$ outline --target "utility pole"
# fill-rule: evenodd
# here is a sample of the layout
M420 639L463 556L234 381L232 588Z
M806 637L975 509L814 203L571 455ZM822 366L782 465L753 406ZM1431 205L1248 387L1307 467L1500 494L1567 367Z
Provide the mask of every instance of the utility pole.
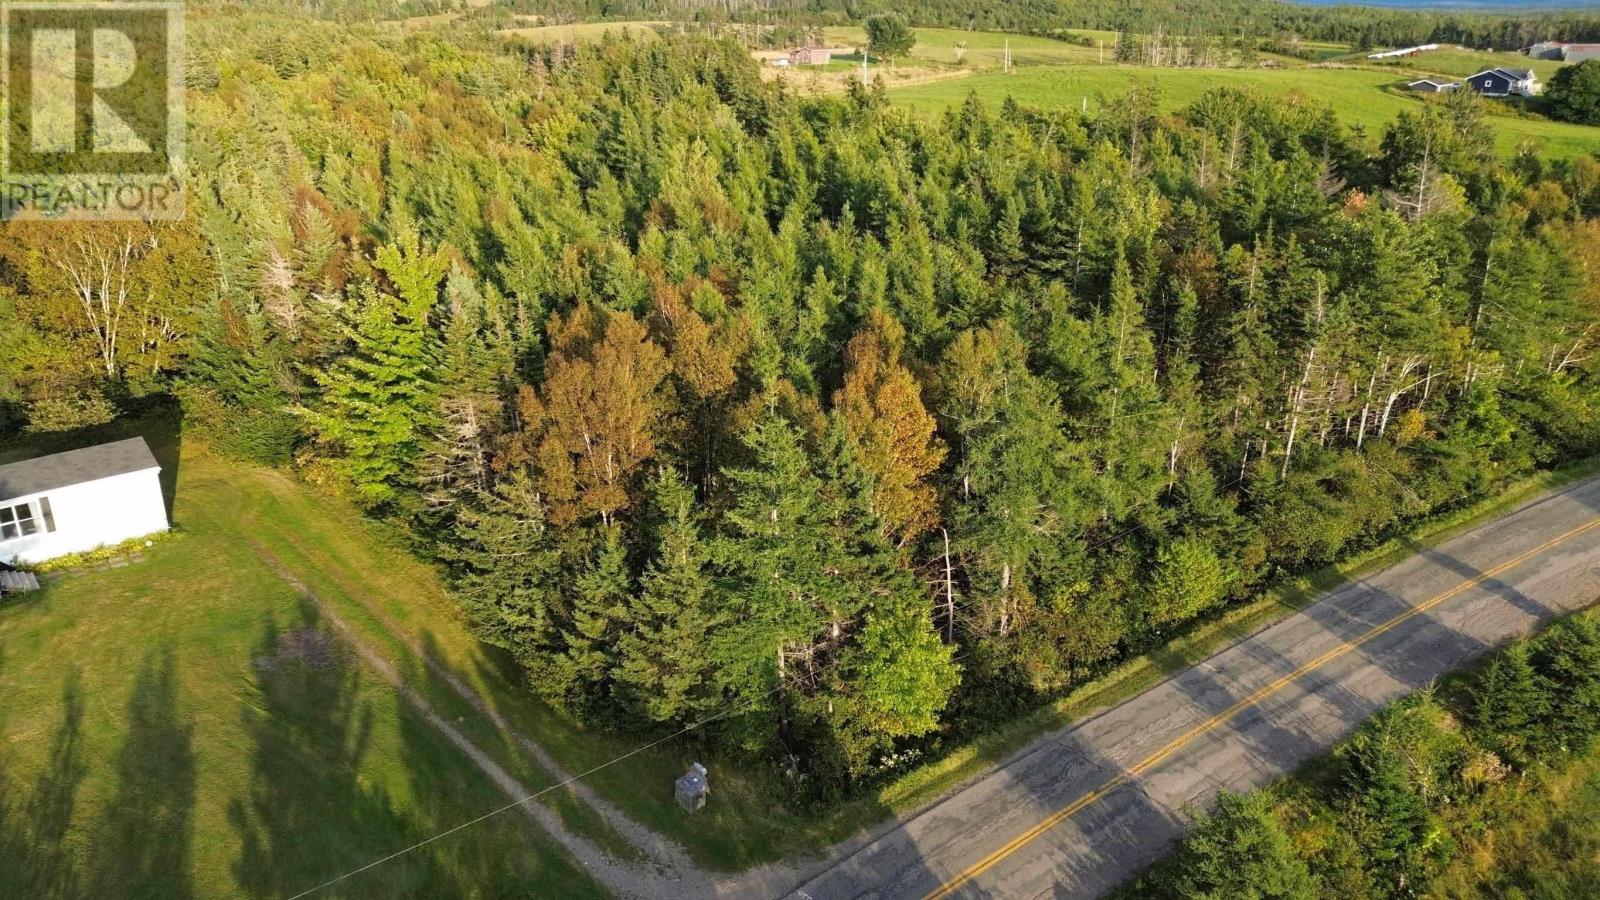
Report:
M868 59L870 52L870 41L863 45L861 77L862 87L869 87L868 64Z
M1004 46L1003 69L1003 74L1010 74L1011 70L1011 53L1009 47L1009 39L1007 39Z
M1098 40L1099 56L1099 64L1103 66L1104 60L1104 43L1103 38Z

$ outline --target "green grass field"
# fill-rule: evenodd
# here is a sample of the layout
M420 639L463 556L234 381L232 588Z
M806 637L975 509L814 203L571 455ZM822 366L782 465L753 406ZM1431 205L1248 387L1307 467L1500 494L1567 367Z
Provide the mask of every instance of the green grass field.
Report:
M209 895L285 896L508 802L484 776L349 651L327 670L257 665L284 655L270 636L293 631L297 641L321 627L314 610L274 572L269 559L288 569L394 665L409 686L523 784L537 790L552 782L501 729L422 665L410 648L418 646L573 772L590 770L660 736L595 732L537 702L508 658L472 638L436 571L412 557L401 533L372 522L345 502L318 494L285 473L232 463L187 440L175 469L174 533L131 565L64 578L24 600L0 605L0 798L42 796L72 782L56 831L65 850L44 868L86 878L125 858L160 855L159 879ZM593 774L586 780L637 820L680 841L705 867L729 871L824 847L839 835L835 820L818 821L783 806L775 772L747 771L690 740L664 744ZM513 811L364 876L350 891L357 896L527 895L529 884L560 882L564 896L593 896L601 890L545 835ZM103 861L94 849L112 817L108 800L128 793L117 760L131 756L145 770L167 757L187 758L185 765L144 775L143 798L184 797L165 851L135 847ZM560 790L541 798L567 825L615 855L630 855L628 844L575 796ZM672 780L697 759L709 765L717 790L715 802L691 821L672 799ZM31 799L0 815L0 897L7 894L3 859L12 842L31 851L58 840L23 821ZM164 745L148 747L142 723L160 721ZM0 462L56 448L0 448ZM853 807L870 820L882 815L871 802ZM151 444L174 442L157 426Z
M1080 46L1050 38L981 31L919 27L914 29L916 40L907 63L958 65L957 44L964 44L966 48L959 61L963 65L977 69L1001 68L1005 47L1009 41L1014 67L1096 62L1100 54L1097 48ZM829 46L854 48L864 43L866 34L860 27L830 27L825 30L825 41ZM1114 42L1107 42L1108 59Z
M1312 52L1315 60L1326 60L1350 54L1353 50L1349 44L1339 42L1308 40L1302 40L1300 44L1301 48Z
M1541 81L1548 82L1564 64L1558 60L1538 60L1513 52L1493 52L1465 50L1454 47L1445 47L1439 50L1421 53L1413 57L1385 64L1384 68L1389 68L1447 75L1457 78L1464 78L1495 67L1532 69Z
M84 570L0 609L0 896L281 897L297 893L506 802L450 744L327 633L314 608L249 550L261 538L270 485L248 472L186 448L176 471L176 532L127 567ZM557 881L577 896L600 896L599 887L521 815L503 815L475 827L468 839L443 842L365 873L336 892L343 896L462 896L523 894L532 885Z
M1374 137L1403 110L1417 110L1425 100L1386 90L1398 80L1395 74L1365 69L1180 69L1109 65L1105 66L1058 66L1023 69L1008 76L1000 73L982 73L966 78L909 86L891 91L892 101L922 114L933 114L961 104L970 92L993 105L1010 96L1025 105L1047 108L1077 108L1086 101L1091 110L1125 93L1136 79L1155 86L1164 109L1177 109L1192 103L1212 88L1233 87L1283 96L1294 95L1308 102L1329 104L1347 124L1361 126ZM1600 128L1494 115L1488 118L1497 135L1497 148L1509 154L1525 142L1533 142L1546 156L1564 158L1600 151Z
M670 27L675 24L667 21L649 20L638 21L598 22L539 26L500 30L497 34L504 38L513 39L533 44L584 43L598 42L609 34L620 36L625 32L637 39L651 39L658 36L657 27Z

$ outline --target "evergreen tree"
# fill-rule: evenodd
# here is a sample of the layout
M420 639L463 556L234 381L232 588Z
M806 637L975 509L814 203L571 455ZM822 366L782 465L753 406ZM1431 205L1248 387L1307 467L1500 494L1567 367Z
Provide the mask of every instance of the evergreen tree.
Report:
M201 319L182 392L187 414L205 425L219 448L233 456L258 464L275 465L287 463L300 436L299 422L292 412L294 399L288 388L296 386L291 345L274 339L270 328L259 311L240 310L234 303L221 299Z
M822 661L817 657L853 613L859 599L829 566L837 551L821 480L815 475L799 431L779 415L768 412L747 436L752 466L727 472L733 506L725 514L727 532L716 544L716 559L729 580L728 627L717 634L715 644L719 689L741 702L734 730L742 740L760 747L788 729L794 696Z
M1588 617L1574 616L1560 621L1538 640L1534 655L1534 665L1551 689L1551 709L1561 711L1551 730L1562 749L1576 753L1585 751L1600 734L1600 626Z
M627 619L632 627L619 636L617 680L630 704L650 721L685 721L713 707L720 699L712 687L710 646L714 636L726 623L719 609L722 600L713 580L709 544L699 529L693 491L672 469L663 467L652 484L652 518L660 523L656 555L642 577L639 590L631 600Z
M875 752L887 750L895 738L920 735L932 731L960 676L951 660L955 648L942 643L933 630L929 607L918 580L899 565L872 505L876 483L859 458L841 414L832 417L819 452L819 478L829 514L832 552L829 565L845 584L851 606L844 621L829 622L829 650L837 654L823 680L824 688L808 699L803 708L828 729L829 742L839 755L839 765L851 776L860 776L868 767Z
M1225 791L1218 796L1215 809L1199 821L1185 841L1179 855L1170 895L1189 900L1306 900L1319 896L1317 885L1305 861L1298 856L1287 832L1275 814L1273 798L1263 792L1241 795Z
M631 620L630 598L633 592L620 526L614 524L602 527L589 554L577 576L571 599L571 623L562 629L567 655L556 667L563 683L563 692L576 700L596 701L615 670L622 653L617 643L623 634L633 629L636 623Z
M1541 684L1531 661L1531 648L1528 643L1519 641L1497 654L1484 669L1473 690L1475 726L1486 741L1514 759L1526 760L1535 728L1541 723L1549 708L1548 687Z
M489 486L491 453L504 427L506 389L512 378L513 357L509 336L501 311L460 269L454 269L445 282L446 317L438 360L439 388L435 393L429 431L422 444L418 477L425 502L434 511L447 511L467 494L485 490Z
M952 537L976 607L968 617L977 634L990 640L1001 657L1015 659L1015 634L1030 627L1029 617L1036 607L1036 588L1045 573L1072 583L1069 543L1086 516L1086 460L1064 437L1062 414L1048 387L1027 370L1024 347L1014 331L1004 325L960 334L947 353L942 368L940 413L950 423L951 443L957 453L952 490Z
M455 593L475 633L484 641L509 651L519 664L530 670L543 670L558 641L557 622L564 617L564 603L559 590L559 558L546 518L544 504L531 477L517 472L480 495L460 511L451 540L441 551L455 572Z
M394 294L368 283L353 300L343 328L350 348L325 371L312 372L321 390L320 400L307 414L320 440L339 448L332 462L366 504L377 507L401 499L400 487L411 476L435 385L433 341L427 322L446 263L442 253L422 251L414 235L379 249L375 264L397 290Z
M1345 765L1344 783L1353 798L1366 866L1376 881L1397 894L1420 891L1455 849L1435 810L1451 774L1449 768L1460 763L1463 740L1458 730L1442 726L1445 715L1427 691L1382 711L1336 752Z
M1165 485L1169 446L1166 413L1158 385L1155 350L1125 255L1118 254L1113 269L1108 307L1092 323L1093 343L1100 355L1082 389L1081 402L1087 406L1087 423L1095 432L1096 487L1109 518L1121 518L1131 507L1148 501Z

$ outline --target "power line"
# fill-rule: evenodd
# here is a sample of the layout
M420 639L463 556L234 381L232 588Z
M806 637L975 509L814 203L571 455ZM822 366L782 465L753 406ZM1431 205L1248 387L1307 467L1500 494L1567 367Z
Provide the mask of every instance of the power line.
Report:
M780 682L772 689L749 698L692 724L685 725L675 732L647 743L608 760L528 795L454 826L431 836L357 868L290 897L290 900L298 900L334 886L340 882L382 865L442 839L509 811L523 806L549 793L595 773L624 761L670 741L749 708L759 701L767 700L787 686ZM1137 532L1145 526L1137 522L1129 527L1085 544L1082 551L1089 552ZM1123 516L1129 516L1133 512L1159 502L1162 496L1156 495L1134 504L1123 512ZM1247 476L1244 471L1213 489L1222 492L1245 482ZM843 657L838 657L820 668L811 670L811 676L828 671L843 663ZM950 657L950 663L959 663L974 654L973 650Z
M567 786L590 775L746 709L779 693L785 686L781 683L765 693L752 697L671 733L530 794L447 829L292 896L289 900L299 900L463 830L528 803L550 792ZM1085 545L1083 551L1087 552L1131 534L1143 526L1137 525ZM1124 516L1160 500L1156 496L1129 507ZM809 674L825 672L841 664L844 657L839 657ZM1246 476L1242 475L1218 487L1219 492L1242 482ZM957 663L969 658L973 650L951 657L950 662Z
M691 731L730 715L769 697L783 689L781 684L764 694L749 698L743 702L702 720L686 726L673 733L643 745L514 801L438 833L293 896L289 900L299 900L311 894L316 893L366 871L410 853L427 845L510 810L524 805L550 792L569 785L594 773L677 738Z

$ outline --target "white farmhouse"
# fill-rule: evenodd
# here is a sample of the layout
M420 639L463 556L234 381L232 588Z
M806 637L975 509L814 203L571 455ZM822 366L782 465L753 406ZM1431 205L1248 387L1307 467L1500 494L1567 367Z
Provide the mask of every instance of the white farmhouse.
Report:
M168 529L168 522L159 477L160 467L143 439L136 438L0 465L0 563L33 564L71 553L91 550Z

